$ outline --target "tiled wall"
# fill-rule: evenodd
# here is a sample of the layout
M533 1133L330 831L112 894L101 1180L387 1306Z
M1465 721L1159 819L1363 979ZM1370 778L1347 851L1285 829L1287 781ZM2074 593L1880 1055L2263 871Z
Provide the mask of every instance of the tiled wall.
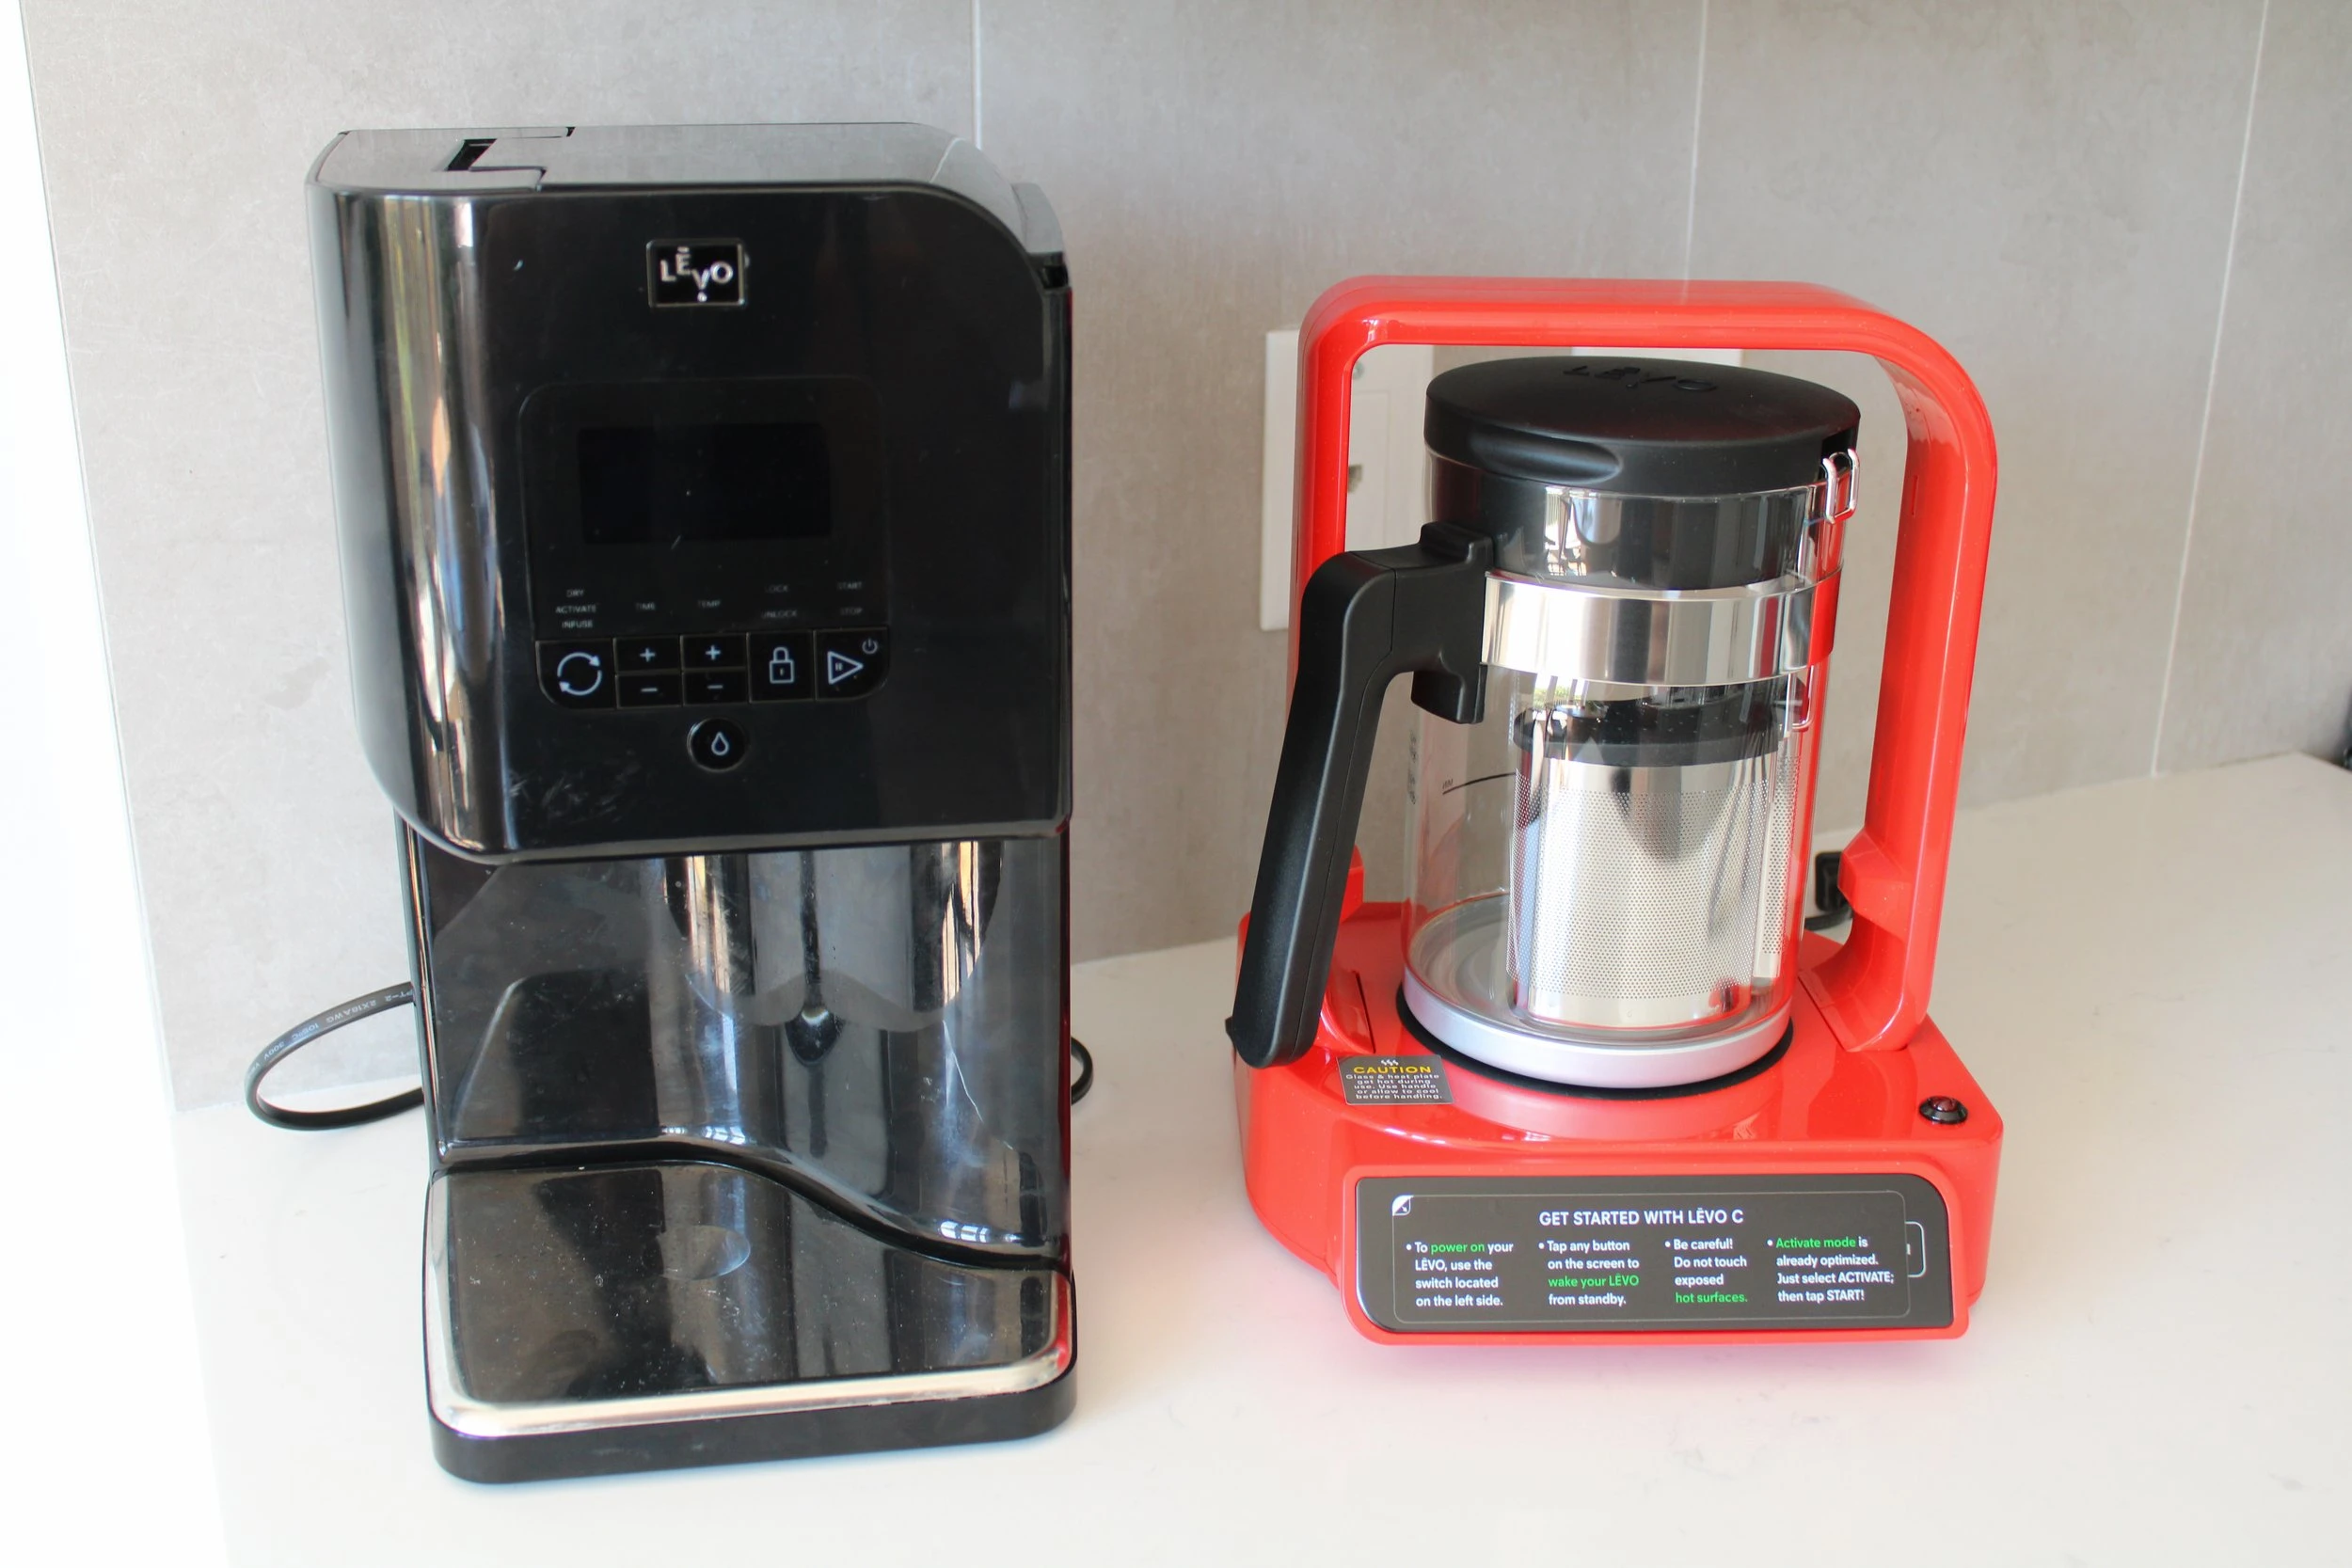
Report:
M1076 934L1082 958L1221 933L1245 901L1280 721L1282 641L1255 627L1261 341L1335 278L1368 270L1805 277L1850 289L1939 336L1979 378L2004 446L2004 483L1964 791L1979 801L2339 740L2352 684L2352 541L2336 501L2352 457L2352 19L2327 0L2187 4L1952 3L1099 4L1084 0L809 0L171 4L26 0L27 23L144 886L176 1083L183 1104L228 1098L249 1052L287 1022L402 970L389 819L351 738L298 184L316 150L343 126L911 117L973 135L1011 176L1043 183L1064 220L1078 293ZM1800 360L1864 402L1867 472L1845 602L1820 820L1858 820L1899 467L1899 415L1870 367ZM340 1069L394 1071L405 1043L390 1030ZM1391 875L1394 803L1375 807L1375 869Z

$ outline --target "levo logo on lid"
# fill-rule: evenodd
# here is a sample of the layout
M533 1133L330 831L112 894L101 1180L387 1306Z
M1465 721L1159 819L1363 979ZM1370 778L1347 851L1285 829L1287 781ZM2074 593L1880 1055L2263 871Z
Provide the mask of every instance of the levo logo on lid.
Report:
M653 307L739 306L744 303L745 255L741 244L732 241L656 241L648 245L648 299Z

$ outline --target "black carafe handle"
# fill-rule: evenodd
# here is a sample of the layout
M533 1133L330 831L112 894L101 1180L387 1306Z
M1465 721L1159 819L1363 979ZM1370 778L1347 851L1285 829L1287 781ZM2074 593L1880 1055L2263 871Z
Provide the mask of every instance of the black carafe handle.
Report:
M1300 599L1296 673L1227 1034L1243 1061L1256 1068L1282 1065L1302 1056L1315 1037L1382 701L1394 676L1413 673L1412 699L1421 708L1458 723L1476 723L1484 713L1482 671L1486 580L1494 551L1490 538L1446 524L1430 524L1416 546L1332 555L1311 575Z

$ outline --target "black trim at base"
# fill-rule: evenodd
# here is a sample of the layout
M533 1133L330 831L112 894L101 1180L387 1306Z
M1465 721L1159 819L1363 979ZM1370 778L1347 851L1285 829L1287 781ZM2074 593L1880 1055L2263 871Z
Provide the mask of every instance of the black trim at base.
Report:
M1075 1360L1058 1378L1041 1386L1018 1393L733 1417L503 1438L470 1438L432 1418L435 1457L451 1475L474 1482L504 1483L1015 1439L1042 1433L1063 1421L1074 1407Z

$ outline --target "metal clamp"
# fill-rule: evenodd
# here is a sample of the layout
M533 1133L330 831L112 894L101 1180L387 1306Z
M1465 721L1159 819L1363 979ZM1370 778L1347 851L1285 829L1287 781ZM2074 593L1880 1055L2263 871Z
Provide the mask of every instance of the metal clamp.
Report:
M1544 580L1497 574L1488 576L1485 633L1485 662L1554 679L1648 687L1713 687L1764 680L1821 662L1832 649L1837 573L1817 582L1784 579L1721 589L1673 591Z

